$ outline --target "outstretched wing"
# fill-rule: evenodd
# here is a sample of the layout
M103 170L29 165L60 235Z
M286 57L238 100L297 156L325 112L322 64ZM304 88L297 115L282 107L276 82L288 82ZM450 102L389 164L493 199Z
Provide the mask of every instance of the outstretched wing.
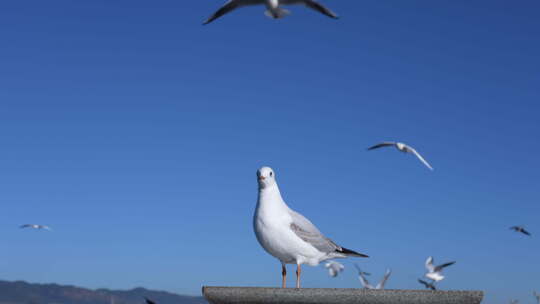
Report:
M434 270L435 272L439 272L440 271L446 267L450 266L456 263L457 262L454 261L440 265L436 266Z
M434 285L427 282L421 279L418 279L418 282L424 285L426 289L436 290L436 287Z
M374 288L364 276L360 271L359 278L361 283L364 288L369 289L374 289Z
M361 270L359 266L355 263L354 265L358 272L358 273L363 275L370 276L371 274L372 273L365 272Z
M229 0L219 9L202 24L204 25L208 24L226 14L242 6L258 4L262 2L259 0Z
M433 262L434 260L432 256L431 256L429 257L428 257L425 263L425 265L426 269L430 272L434 272L435 270L435 266L434 268Z
M369 148L368 149L368 150L372 150L384 147L395 146L396 143L394 142L382 142L384 143L380 143Z
M319 3L314 0L305 0L303 1L306 6L319 12L331 18L338 19L339 17L332 11L326 7Z
M426 166L431 170L434 170L432 166L414 149L410 147L407 147L407 152L409 152L413 154Z
M384 289L384 287L391 274L391 271L392 270L388 269L385 274L383 278L380 283L376 286L376 289Z
M532 234L523 228L521 230L522 233L528 236L532 236L530 235Z

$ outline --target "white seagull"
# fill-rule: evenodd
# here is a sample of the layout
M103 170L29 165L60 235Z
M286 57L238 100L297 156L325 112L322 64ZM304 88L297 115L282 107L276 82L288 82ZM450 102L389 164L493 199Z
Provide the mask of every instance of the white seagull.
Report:
M539 294L535 291L533 291L533 296L536 298L537 304L540 304L540 294Z
M439 282L445 278L442 274L442 270L446 267L450 266L456 263L455 261L450 262L436 266L433 265L434 260L432 256L428 257L425 263L425 266L428 271L424 276L436 282Z
M366 273L362 271L361 270L357 265L355 265L359 273L359 278L362 285L365 289L384 289L384 287L391 274L391 270L388 268L382 280L375 286L371 285L364 275Z
M20 226L21 229L28 228L42 230L53 230L49 227L44 225L32 224L25 224Z
M253 224L256 237L261 246L270 254L278 259L282 265L282 287L286 288L286 264L297 264L296 288L300 288L301 264L316 266L322 261L338 258L355 257L367 257L369 256L341 247L323 235L307 218L289 208L282 198L276 181L274 171L268 167L263 167L257 171L258 187L258 199L253 220Z
M325 268L327 268L330 276L333 277L337 277L339 273L343 271L345 267L344 265L338 262L334 261L330 261L325 264Z
M280 19L291 13L287 10L282 8L281 5L289 5L302 4L309 8L313 9L331 18L337 19L338 17L335 13L321 4L314 0L228 0L225 4L203 23L205 25L226 14L240 7L254 5L264 5L268 8L265 13L269 18Z
M432 166L413 148L403 143L397 142L383 142L369 148L368 149L368 150L372 150L384 147L389 147L393 146L403 153L407 153L415 155L421 162L431 170L434 170Z

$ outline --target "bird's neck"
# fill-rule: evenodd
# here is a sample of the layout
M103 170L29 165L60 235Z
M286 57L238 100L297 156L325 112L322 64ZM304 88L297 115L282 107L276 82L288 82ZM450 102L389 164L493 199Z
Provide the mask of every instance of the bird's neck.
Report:
M275 210L288 209L288 207L285 203L282 198L277 184L275 184L265 188L259 189L258 200L258 208L262 211L271 212Z

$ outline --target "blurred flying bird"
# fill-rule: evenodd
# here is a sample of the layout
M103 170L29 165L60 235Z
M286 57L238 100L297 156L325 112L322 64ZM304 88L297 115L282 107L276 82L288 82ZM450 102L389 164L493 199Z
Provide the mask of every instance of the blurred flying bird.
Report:
M244 6L257 5L264 5L268 8L265 13L268 17L275 19L279 19L291 14L288 10L282 8L281 5L287 5L302 4L327 16L335 19L339 18L336 14L321 4L314 0L229 0L209 18L203 23L205 25L236 9Z
M533 296L536 298L537 304L540 304L540 294L539 294L535 291L533 291Z
M22 229L28 228L42 230L53 230L49 227L44 225L32 224L25 224L20 226L21 230Z
M514 227L510 227L510 229L516 231L514 232L518 232L524 234L528 236L531 236L531 233L526 230L525 229L524 227L520 226L512 226Z
M418 279L418 282L424 285L426 289L437 290L434 284L435 283L429 283L421 279Z
M145 297L144 298L146 302L146 304L156 304L156 303Z
M365 278L364 273L359 268L359 278L362 285L365 289L378 289L376 290L384 289L384 287L391 274L391 270L389 269L388 268L382 280L375 286L371 285L367 279Z
M407 153L415 155L421 162L431 170L434 170L432 166L413 148L403 143L397 142L385 142L378 144L367 149L369 150L373 150L378 149L384 147L394 147L400 151L404 153Z
M329 262L325 264L325 266L328 270L330 276L333 277L337 277L339 273L343 271L345 267L344 265L338 262L334 261L329 261Z
M519 302L519 300L512 300L511 299L510 304L518 304Z
M425 261L425 266L428 271L424 276L436 282L438 282L444 279L445 278L442 274L442 270L446 267L450 266L456 263L455 261L454 261L436 266L433 265L434 260L431 256Z

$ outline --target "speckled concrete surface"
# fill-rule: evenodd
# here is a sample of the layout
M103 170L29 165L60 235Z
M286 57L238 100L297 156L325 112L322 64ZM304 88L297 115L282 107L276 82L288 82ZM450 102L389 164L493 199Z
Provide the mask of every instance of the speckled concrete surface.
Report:
M299 289L289 288L285 289L279 288L239 287L203 287L202 293L208 301L213 304L332 304L391 304L395 303L404 304L480 304L483 298L483 292L479 291L440 291L418 290L381 290L345 289L303 288Z

